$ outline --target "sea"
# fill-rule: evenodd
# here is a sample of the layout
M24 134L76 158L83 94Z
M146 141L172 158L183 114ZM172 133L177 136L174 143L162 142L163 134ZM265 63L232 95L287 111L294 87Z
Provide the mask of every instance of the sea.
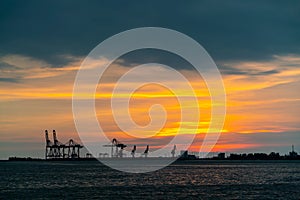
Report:
M300 199L300 161L185 161L177 162L158 171L141 174L134 174L117 171L106 166L96 161L2 161L0 164L0 199L121 199L208 199Z

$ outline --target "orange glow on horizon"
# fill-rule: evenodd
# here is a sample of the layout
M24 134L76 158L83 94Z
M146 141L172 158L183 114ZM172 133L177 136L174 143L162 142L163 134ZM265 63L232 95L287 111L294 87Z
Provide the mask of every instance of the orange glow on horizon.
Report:
M298 91L300 83L299 69L287 67L275 74L258 73L281 67L286 60L299 61L298 57L278 57L270 63L254 63L248 62L231 64L235 68L246 72L239 74L222 74L227 97L227 115L223 130L218 130L226 137L231 137L229 133L236 133L245 135L271 133L279 133L287 131L299 131L299 109L300 97ZM95 98L97 115L99 121L109 137L128 138L117 126L112 115L110 100L116 98L121 100L130 97L130 114L135 123L141 126L147 125L151 120L149 110L153 104L159 104L163 106L167 114L166 125L155 132L157 137L166 138L176 135L181 124L183 134L190 134L205 135L211 122L211 102L210 95L205 83L200 76L195 76L193 71L184 70L180 71L187 76L195 92L198 104L191 103L188 99L192 96L191 92L178 89L178 96L165 88L154 85L147 85L141 88L131 95L125 92L119 94L111 95L116 83L112 82L125 72L128 68L120 66L112 70L112 78L99 83L95 94L79 94L76 98L88 99ZM36 64L32 74L24 68L22 69L26 75L22 83L15 82L1 84L0 91L2 113L1 118L1 139L9 140L18 136L11 137L15 133L19 133L19 138L24 138L23 129L33 130L38 122L40 127L53 126L60 132L65 132L69 134L76 133L72 116L72 110L73 84L78 67L73 64L64 69L49 69L45 71ZM180 116L180 109L200 109L200 120L182 122ZM224 151L232 149L254 148L256 144L247 144L242 140L239 144L218 144L214 147L214 151ZM36 137L36 129L27 133L26 137ZM183 97L186 101L180 106L177 97ZM119 115L128 111L123 108L119 108ZM180 82L172 80L172 84L180 86ZM125 83L122 87L126 88L132 83ZM199 144L195 144L195 148L199 148ZM218 132L212 128L211 132ZM155 117L164 117L159 114ZM252 73L260 75L248 75Z

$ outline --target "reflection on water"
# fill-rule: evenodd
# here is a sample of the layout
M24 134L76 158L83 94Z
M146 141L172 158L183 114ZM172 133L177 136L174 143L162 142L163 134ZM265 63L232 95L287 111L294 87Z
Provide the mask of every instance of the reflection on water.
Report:
M113 170L96 162L92 161L90 162L0 162L0 198L62 198L66 199L77 198L118 199L116 198L129 199L179 199L183 198L188 199L204 199L211 198L234 199L300 199L300 162L295 161L285 162L280 161L268 162L223 162L193 162L189 161L177 163L155 172L143 174L129 174Z

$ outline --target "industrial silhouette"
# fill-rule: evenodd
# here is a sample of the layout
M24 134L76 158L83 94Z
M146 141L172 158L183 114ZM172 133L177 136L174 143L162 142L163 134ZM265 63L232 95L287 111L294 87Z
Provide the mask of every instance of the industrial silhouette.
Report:
M149 146L148 144L143 154L141 154L145 156L146 159L148 156L149 150Z
M53 143L49 138L48 130L45 130L45 137L46 141L45 152L45 159L69 159L80 158L80 149L84 147L72 139L65 143L60 142L57 138L56 130L53 130ZM300 160L300 155L294 150L294 146L293 144L291 150L288 155L280 155L279 153L271 152L270 154L262 153L250 153L236 154L232 153L226 157L226 154L221 152L216 156L208 158L202 158L202 159L225 160ZM108 144L102 146L111 148L111 158L120 158L124 157L123 150L128 146L115 138ZM180 152L179 160L190 160L201 159L196 156L191 154L186 150ZM141 153L141 157L147 158L149 153L149 145L147 145L143 153ZM134 158L138 147L134 144L131 153L132 158ZM175 155L177 148L175 144L171 152L172 158L176 157ZM105 158L109 157L109 153L99 153L99 158ZM95 159L92 154L86 152L86 158L91 158ZM10 160L17 160L22 158L13 157L9 157ZM32 158L28 158L29 160Z
M124 144L119 141L115 138L114 137L110 144L106 145L102 145L105 147L111 147L111 157L123 157L123 151L125 147L126 147L128 146Z
M61 143L57 138L56 132L57 131L53 130L53 144L49 138L48 131L49 130L45 130L46 147L45 150L45 159L64 158L80 158L80 149L84 147L78 143L77 143L72 139L71 139L66 143Z
M133 150L132 148L131 154L133 158L135 157L136 147L136 145L134 145Z
M173 158L174 157L175 157L176 146L175 144L171 152Z
M57 135L55 130L53 130L53 143L49 138L48 130L45 130L45 137L46 141L45 152L45 159L69 159L80 158L80 149L84 147L83 146L72 139L70 139L67 143L63 143L61 142L57 139ZM121 158L124 156L123 151L127 146L127 145L121 142L115 138L113 138L111 142L108 144L102 146L106 147L110 147L111 149L111 157L114 158ZM147 158L149 153L149 145L147 145L145 150L144 151L141 155L143 157ZM135 155L137 150L137 146L135 145L134 144L132 151L131 149L131 154L132 158L135 158ZM99 158L106 158L110 155L107 153L99 153ZM175 157L176 148L175 144L171 152L172 157ZM92 154L88 152L87 154L86 152L85 158L94 158Z
M300 160L300 156L294 149L294 145L292 145L291 151L286 155L281 155L278 153L272 152L268 154L266 153L244 153L240 154L232 153L227 156L225 152L218 153L217 156L202 158L200 158L194 154L196 153L191 151L191 155L187 150L182 150L179 156L175 156L175 152L177 148L175 144L171 152L172 157L176 157L180 160ZM66 143L62 143L57 139L57 135L55 130L53 130L53 143L49 138L48 131L45 129L46 148L45 146L45 160L68 159L73 159L88 160L95 159L92 154L86 153L86 158L80 158L80 150L83 146L71 139ZM106 147L111 147L111 158L123 157L123 151L127 146L114 138L109 145L103 145ZM9 157L9 160L27 161L38 160L43 160L40 158L35 158L27 157L23 158L19 157ZM140 156L147 158L149 151L149 145L147 145L146 149ZM131 152L132 158L135 158L137 147L135 144ZM106 153L99 153L99 158L108 158L110 154Z
M110 147L111 149L111 157L114 158L122 158L124 156L123 151L127 146L128 145L126 145L115 138L113 138L111 142L108 144L102 146L106 147ZM138 146L134 145L132 150L131 151L131 155L134 159L136 153L137 147ZM149 146L148 144L145 150L141 155L147 157L149 152Z

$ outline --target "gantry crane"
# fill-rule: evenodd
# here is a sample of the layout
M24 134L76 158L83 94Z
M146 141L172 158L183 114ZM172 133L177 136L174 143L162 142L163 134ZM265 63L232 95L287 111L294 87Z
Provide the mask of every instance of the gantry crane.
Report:
M171 152L173 158L174 157L175 157L176 146L175 144Z
M71 139L66 143L64 144L60 142L57 138L56 132L57 131L53 130L53 142L49 139L48 130L45 130L46 147L45 152L45 159L58 158L80 158L80 149L84 147L78 143L77 143L72 139Z
M146 158L147 158L149 151L149 146L148 144L143 154L145 157Z
M133 150L132 148L131 154L133 158L135 157L136 147L136 145L134 145Z
M123 151L125 147L126 147L128 146L124 144L119 141L115 138L113 138L110 144L104 145L102 146L107 147L111 147L111 157L123 157ZM115 150L115 154L114 152Z
M53 150L52 148L53 144L49 138L48 131L49 130L45 130L46 147L45 152L45 159L52 157L53 157Z

